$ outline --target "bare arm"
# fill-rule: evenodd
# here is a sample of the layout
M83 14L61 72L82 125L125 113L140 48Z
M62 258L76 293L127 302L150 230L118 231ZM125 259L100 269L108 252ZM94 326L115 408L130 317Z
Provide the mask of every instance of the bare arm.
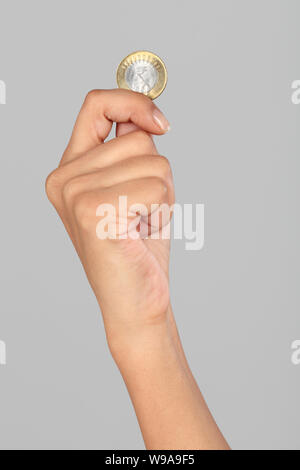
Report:
M155 105L143 95L125 90L98 90L88 94L77 119L71 139L59 165L47 179L47 193L63 222L76 249L101 308L109 346L129 391L147 448L152 449L224 449L228 448L204 401L187 363L179 338L170 304L169 291L169 241L161 237L151 238L152 233L161 234L171 220L160 220L156 226L148 222L154 207L171 206L174 202L174 185L169 161L158 153L150 134L164 134L168 129L168 122ZM116 138L105 143L113 122L118 122ZM120 198L125 196L129 211L120 210ZM110 228L109 235L104 237L107 224ZM108 209L113 209L108 218L106 213Z
M228 446L217 426L194 379L186 360L178 337L174 329L173 313L169 311L167 321L163 324L152 325L137 332L137 338L131 338L120 349L121 340L113 351L113 355L126 384L133 403L147 449L228 449Z

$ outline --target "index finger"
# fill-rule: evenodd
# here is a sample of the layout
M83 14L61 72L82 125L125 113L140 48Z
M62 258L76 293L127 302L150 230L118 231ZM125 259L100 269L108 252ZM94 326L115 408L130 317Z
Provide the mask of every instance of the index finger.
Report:
M122 123L132 123L149 133L158 135L163 134L169 130L169 123L160 110L156 107L152 101L143 94L123 89L116 89L112 90L93 90L86 97L75 124L71 138L63 157L64 163L104 142L111 130L113 122Z

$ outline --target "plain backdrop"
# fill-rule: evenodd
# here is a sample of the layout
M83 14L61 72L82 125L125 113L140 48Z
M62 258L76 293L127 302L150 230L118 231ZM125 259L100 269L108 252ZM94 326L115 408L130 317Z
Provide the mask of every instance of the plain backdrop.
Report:
M47 174L56 167L68 140L75 119L86 93L92 88L114 88L116 68L123 57L133 51L144 49L155 52L164 59L169 73L168 87L157 101L171 123L172 129L168 135L156 139L159 151L172 162L178 203L205 203L205 245L202 251L186 251L184 241L173 241L171 267L172 301L183 342L191 367L213 413L231 446L236 449L277 449L300 448L300 367L291 363L291 343L300 337L299 306L300 227L299 220L299 125L300 107L291 103L291 83L300 77L299 47L300 41L300 2L295 0L115 1L76 1L0 0L0 77L7 85L7 104L0 106L0 175L1 252L0 338L7 344L7 366L0 366L0 448L5 449L141 449L143 443L135 416L122 379L108 352L100 313L79 261L60 221L44 195L44 182Z

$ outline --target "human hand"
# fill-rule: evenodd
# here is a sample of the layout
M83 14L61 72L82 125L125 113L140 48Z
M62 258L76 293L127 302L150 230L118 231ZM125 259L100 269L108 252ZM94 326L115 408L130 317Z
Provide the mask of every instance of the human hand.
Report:
M95 91L88 94L77 120L72 136L58 168L49 175L46 185L47 194L61 218L77 251L102 311L109 346L126 384L137 415L146 446L150 449L228 449L227 444L213 419L191 372L182 347L170 305L168 273L169 257L169 240L161 237L162 231L169 225L170 211L167 218L161 218L149 227L149 216L153 204L171 207L174 201L174 190L169 161L158 154L150 134L163 134L168 128L168 123L152 102L143 95L125 90ZM136 238L129 237L99 238L96 233L100 217L99 204L108 204L116 209L115 227L121 235L124 229L124 215L118 212L118 196L127 196L129 209L132 204L142 204L127 214L125 228L128 229L127 218L139 223L140 232L134 231ZM105 143L113 122L117 122L117 137ZM157 239L141 237L154 232L159 235Z
M47 194L62 220L79 256L102 311L108 339L110 345L120 344L121 338L139 335L142 327L166 321L169 304L169 287L168 276L169 254L169 239L161 239L162 226L169 223L169 217L154 228L149 229L149 218L143 213L143 209L128 217L132 221L140 220L140 233L137 239L133 239L129 236L123 239L99 239L95 231L100 219L95 213L100 204L111 204L115 209L118 217L119 196L127 196L128 208L133 204L143 204L150 215L152 204L166 204L170 207L174 201L174 193L171 169L167 159L159 155L150 134L164 134L168 129L168 122L151 100L141 94L125 90L95 90L88 94L77 119L72 136L58 168L49 175L46 185ZM117 137L104 143L111 130L112 122L117 122ZM157 231L158 239L143 239L142 234L149 235L151 231Z

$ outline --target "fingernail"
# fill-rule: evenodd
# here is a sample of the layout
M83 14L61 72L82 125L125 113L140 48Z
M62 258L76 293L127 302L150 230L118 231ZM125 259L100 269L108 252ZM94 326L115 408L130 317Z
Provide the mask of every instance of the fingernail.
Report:
M157 108L155 108L153 112L153 117L156 123L164 132L168 132L170 129L170 125L168 121L161 111Z

